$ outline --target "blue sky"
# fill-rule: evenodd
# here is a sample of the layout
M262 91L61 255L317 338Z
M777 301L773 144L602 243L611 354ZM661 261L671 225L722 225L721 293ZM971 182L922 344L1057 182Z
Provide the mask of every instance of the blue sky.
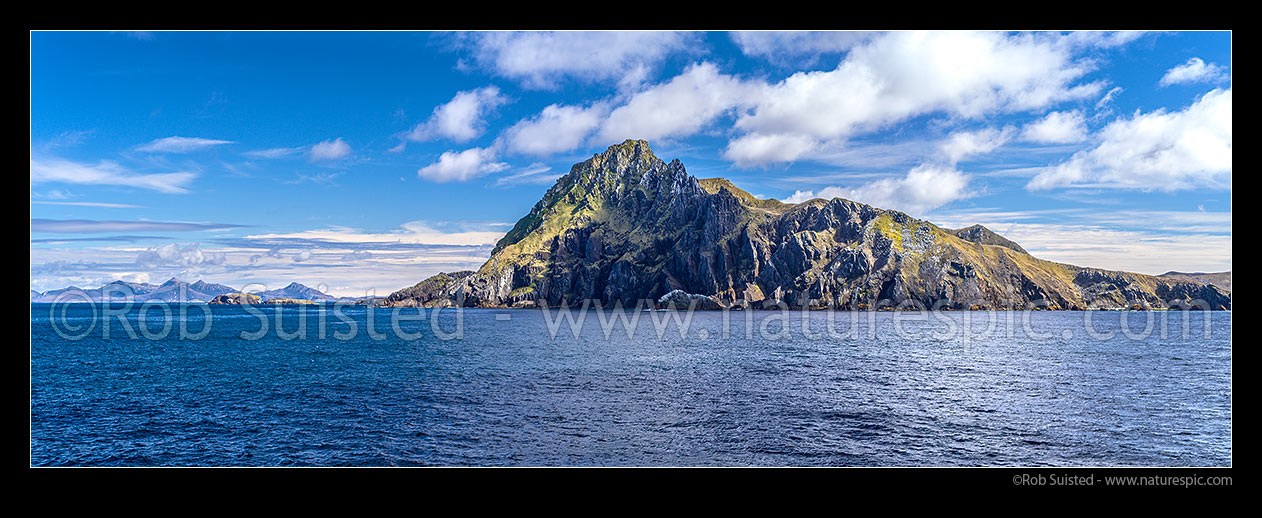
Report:
M114 280L161 282L171 277L274 288L295 281L346 296L388 293L439 272L479 267L495 242L574 163L627 138L645 138L662 159L680 158L694 177L725 177L756 195L791 201L838 196L898 210L953 228L981 223L1018 242L1038 257L1075 264L1150 273L1231 270L1231 34L1226 32L1138 33L983 33L955 32L554 33L296 32L33 32L31 36L31 288L92 287Z

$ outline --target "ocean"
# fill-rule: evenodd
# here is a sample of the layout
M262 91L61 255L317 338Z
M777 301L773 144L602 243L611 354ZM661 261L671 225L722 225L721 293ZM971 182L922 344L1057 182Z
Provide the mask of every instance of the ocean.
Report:
M394 309L332 306L259 307L158 304L119 309L87 304L31 304L30 463L36 466L1230 466L1232 461L1231 312L724 312L590 310Z

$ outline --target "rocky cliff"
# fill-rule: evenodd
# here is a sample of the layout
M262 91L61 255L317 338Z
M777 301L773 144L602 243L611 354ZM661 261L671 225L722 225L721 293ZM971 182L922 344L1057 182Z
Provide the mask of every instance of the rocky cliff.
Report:
M608 306L618 302L631 307L641 300L678 302L702 295L717 307L778 305L858 309L919 306L957 309L1177 307L1201 300L1212 309L1230 308L1230 297L1216 286L1183 280L1073 266L1034 258L1018 245L979 225L952 231L898 212L841 199L815 199L797 204L758 199L723 179L699 180L689 175L678 160L667 163L654 156L646 141L629 140L572 167L497 244L489 260L478 271L438 275L388 297L386 305L445 305L456 303L468 306L575 305L588 298Z
M1206 273L1200 272L1190 273L1171 271L1157 276L1163 278L1190 281L1205 284L1212 284L1229 295L1231 292L1231 271L1211 273Z
M239 293L230 293L217 296L209 301L208 304L218 304L241 305L259 304L262 300L258 295Z

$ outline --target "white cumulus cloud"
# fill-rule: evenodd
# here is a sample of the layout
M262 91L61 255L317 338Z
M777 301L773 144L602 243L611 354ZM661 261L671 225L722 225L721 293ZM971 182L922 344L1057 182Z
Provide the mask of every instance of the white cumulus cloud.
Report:
M484 119L490 111L508 102L508 100L495 85L471 90L458 92L450 101L435 108L430 118L417 126L407 134L407 139L418 142L444 138L457 142L465 142L478 137L485 131Z
M791 203L798 203L814 198L830 198L839 197L885 209L894 209L916 216L920 216L933 209L969 196L968 190L969 176L949 166L923 164L911 170L903 177L883 179L867 183L855 188L846 188L833 186L825 187L818 192L808 191L798 191L784 201Z
M526 87L540 89L554 89L562 80L573 79L588 82L615 82L632 85L642 79L670 53L686 49L696 38L691 34L661 31L610 32L576 32L478 32L461 35L461 45L473 48L474 62L498 75L521 82Z
M226 259L226 254L219 252L210 252L202 250L197 243L187 245L182 247L175 243L151 247L139 253L136 259L137 264L148 267L163 266L183 266L216 265L223 264Z
M1013 127L1006 127L1002 129L988 128L975 131L960 131L950 134L940 145L940 151L948 163L954 164L968 157L988 153L998 148L1008 142L1015 131Z
M778 60L786 56L799 56L824 53L842 52L872 37L873 33L862 31L737 31L730 34L732 40L740 48L742 53L748 56Z
M1025 126L1022 131L1022 139L1027 141L1041 143L1069 143L1080 142L1086 139L1087 135L1086 119L1080 111L1055 111L1049 113L1044 117Z
M629 139L656 139L694 134L715 118L741 104L748 102L757 91L757 87L720 72L712 63L701 63L690 67L681 74L664 83L652 87L636 94L624 105L612 111L602 125L597 138L602 144L614 143Z
M1159 86L1165 87L1176 84L1199 83L1212 83L1226 79L1227 75L1226 68L1212 63L1206 63L1198 57L1192 57L1185 63L1169 69L1159 82Z
M334 160L343 158L350 155L351 148L341 137L324 141L313 145L309 152L310 157L312 161L329 160Z
M570 151L580 146L602 120L607 112L607 108L601 103L589 107L569 106L554 104L546 107L536 116L519 122L505 131L503 138L508 150L516 153L540 156L554 153Z
M1145 114L1138 112L1130 118L1117 119L1101 130L1094 148L1076 153L1064 162L1044 169L1028 183L1027 188L1035 190L1074 185L1083 185L1171 191L1201 186L1213 188L1230 188L1232 165L1232 92L1230 88L1226 90L1216 89L1205 94L1185 110L1173 112L1162 109Z
M508 168L508 164L501 162L495 162L495 153L493 149L475 147L461 152L447 151L441 154L438 161L418 170L418 176L423 179L437 182L464 181L485 174L501 171Z
M814 139L808 136L792 134L772 134L766 135L755 132L735 138L730 141L723 153L723 157L739 167L761 165L769 163L790 162L807 154L818 147L819 143Z
M1075 84L1091 67L1075 61L1070 50L1053 35L1010 35L988 32L949 31L945 32L899 32L882 35L852 49L836 70L797 73L776 84L766 86L752 109L738 117L735 127L748 133L763 135L792 135L821 144L839 142L856 133L870 131L923 114L934 112L967 119L994 113L1030 110L1045 107L1060 101L1098 94L1100 83ZM739 149L748 144L738 138L730 144L728 153L750 163L792 160L797 157L776 148L764 148L767 154L760 156L755 149ZM816 146L798 146L805 153Z

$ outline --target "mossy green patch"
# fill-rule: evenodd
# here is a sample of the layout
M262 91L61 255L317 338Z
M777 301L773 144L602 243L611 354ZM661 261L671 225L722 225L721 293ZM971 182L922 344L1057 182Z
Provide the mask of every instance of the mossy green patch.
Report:
M774 214L781 214L792 208L794 204L786 203L772 198L766 199L760 199L737 187L728 180L723 178L709 178L707 179L699 179L698 182L702 189L711 194L716 194L721 190L726 190L740 200L743 205Z

